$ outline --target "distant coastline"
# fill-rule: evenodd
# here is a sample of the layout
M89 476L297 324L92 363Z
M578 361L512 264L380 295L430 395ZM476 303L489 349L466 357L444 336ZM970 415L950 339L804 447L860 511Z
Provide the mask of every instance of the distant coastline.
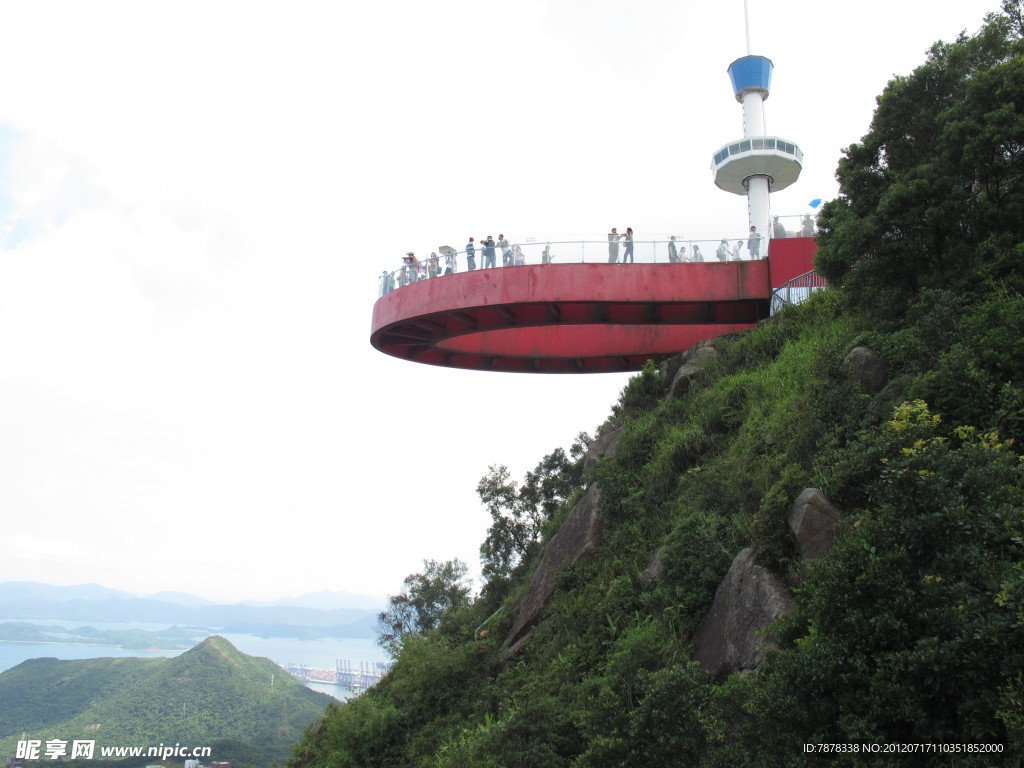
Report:
M122 645L107 643L97 643L81 642L61 640L16 640L0 639L0 643L19 644L62 645L89 646L93 647L114 648L122 650L128 650L146 653L164 653L180 651L183 649L176 649L170 648L166 649L154 648L136 648L126 649Z

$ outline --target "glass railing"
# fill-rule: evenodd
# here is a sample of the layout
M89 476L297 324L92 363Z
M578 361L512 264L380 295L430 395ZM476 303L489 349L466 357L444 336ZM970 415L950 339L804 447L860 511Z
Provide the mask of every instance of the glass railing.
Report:
M586 263L687 263L700 262L717 263L762 258L767 255L768 237L752 243L748 235L737 234L722 238L686 238L682 237L612 242L607 239L562 240L542 241L536 239L511 244L506 248L495 246L492 252L476 243L472 253L444 245L424 256L418 254L404 259L402 265L379 275L378 295L382 296L391 291L421 281L442 278L447 275L467 271L528 265ZM779 216L780 230L788 237L800 237L803 216Z
M719 166L731 157L736 157L753 152L786 154L794 157L802 164L803 154L797 145L780 137L766 136L764 137L751 137L732 142L722 147L713 157L713 167L717 168Z

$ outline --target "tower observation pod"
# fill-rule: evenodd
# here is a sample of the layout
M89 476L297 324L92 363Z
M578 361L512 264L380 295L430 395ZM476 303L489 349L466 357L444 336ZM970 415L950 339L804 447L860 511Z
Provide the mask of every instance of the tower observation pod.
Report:
M743 138L723 146L713 156L712 169L715 183L720 189L747 197L749 225L757 227L757 231L765 238L771 235L769 200L769 192L782 190L795 182L801 172L803 155L798 146L787 140L766 134L763 105L769 94L773 69L772 61L766 57L748 55L734 61L728 69L736 99L743 105Z

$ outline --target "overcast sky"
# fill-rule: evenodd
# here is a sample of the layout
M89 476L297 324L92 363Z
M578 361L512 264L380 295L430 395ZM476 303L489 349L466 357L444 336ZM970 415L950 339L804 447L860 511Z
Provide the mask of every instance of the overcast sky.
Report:
M395 360L372 350L367 339L378 274L408 250L424 252L489 234L546 239L633 227L639 240L656 235L716 236L745 229L745 201L715 189L709 168L713 151L742 135L742 119L725 68L746 52L742 0L580 0L332 2L0 2L0 441L1 579L100 584L136 592L187 591L217 600L270 599L325 589L391 595L424 558L476 560L489 520L474 491L489 465L507 464L518 479L547 453L604 422L628 376L537 376L444 370ZM816 2L749 0L752 52L773 59L776 73L765 109L768 132L796 141L806 154L801 181L772 198L773 214L805 213L812 198L833 198L839 150L862 136L886 81L921 64L930 43L976 29L999 0Z

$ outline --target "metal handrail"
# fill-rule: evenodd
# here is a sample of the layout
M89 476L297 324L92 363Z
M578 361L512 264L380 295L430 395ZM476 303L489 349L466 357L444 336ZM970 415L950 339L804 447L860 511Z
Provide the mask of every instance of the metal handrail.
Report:
M531 264L604 263L633 263L708 262L747 260L754 258L748 245L749 236L734 235L728 238L708 239L675 238L676 258L672 259L668 239L632 241L632 259L628 258L627 241L592 240L538 241L510 243L507 255L496 245L492 263L485 261L483 250L477 243L471 264L464 249L456 251L444 245L424 258L416 257L414 261L379 275L379 296L412 283L469 270L510 267ZM758 248L758 257L766 256L768 238L762 238Z
M495 243L494 267L513 266L526 264L607 263L610 259L608 236L585 236L575 240L548 240L536 237L510 242L511 257L506 260L501 248ZM416 264L405 264L377 275L379 296L413 282L469 270L465 247L459 249L440 245L428 255L417 254ZM692 262L695 248L701 253L700 262L721 262L718 251L724 240L726 245L725 261L746 260L752 258L748 244L749 232L732 232L724 236L674 236L678 262ZM762 258L767 254L768 242L774 238L814 237L817 233L816 213L772 216L769 232L763 233L757 255ZM659 235L653 239L633 241L633 260L637 263L670 263L670 235ZM480 242L475 242L474 269L486 268ZM624 263L626 240L619 239L618 244L618 263Z
M783 306L799 304L806 300L813 291L819 290L828 286L828 280L815 271L811 270L788 281L774 290L771 297L770 314L773 315L780 310Z

